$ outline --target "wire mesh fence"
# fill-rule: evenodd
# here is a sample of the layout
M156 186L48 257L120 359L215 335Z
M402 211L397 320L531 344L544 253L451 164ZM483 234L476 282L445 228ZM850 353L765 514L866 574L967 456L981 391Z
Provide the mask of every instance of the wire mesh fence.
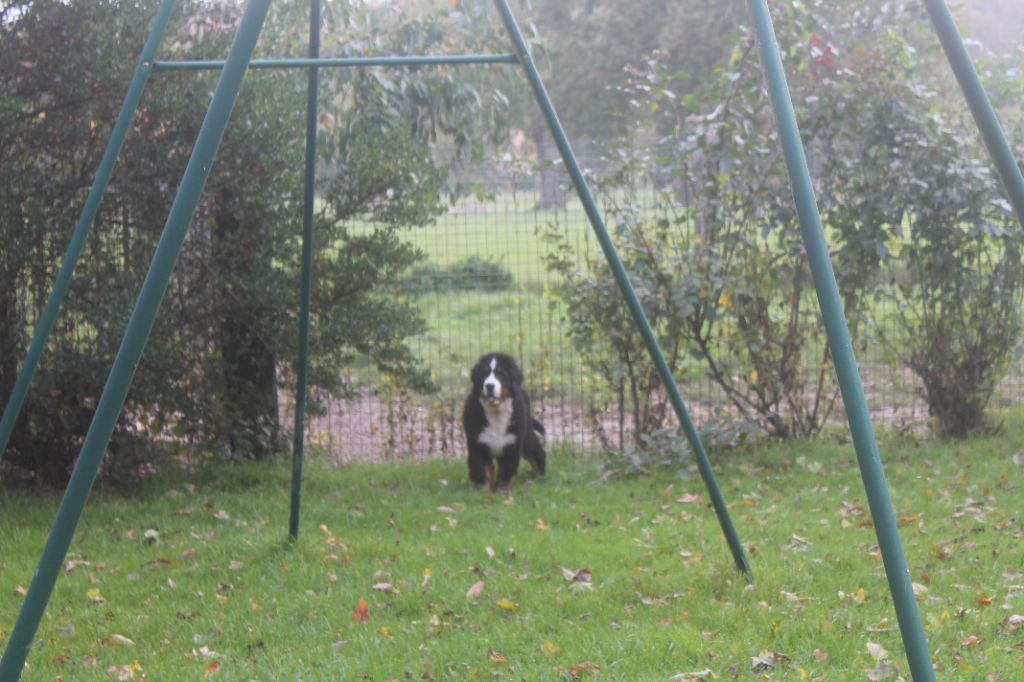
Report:
M568 191L563 206L545 206L540 173L530 165L507 160L463 170L486 192L460 199L434 224L411 231L407 238L425 253L424 262L409 275L408 284L398 295L412 297L427 323L427 331L409 342L413 351L430 370L438 391L424 396L407 390L400 377L384 375L368 363L351 366L346 380L357 396L347 400L314 395L316 406L307 426L309 442L335 461L441 458L457 458L465 455L460 412L469 387L469 369L483 352L507 351L519 359L540 420L546 425L548 442L564 442L576 450L621 448L631 439L634 425L622 388L612 389L584 362L571 341L563 307L550 292L558 276L546 270L544 233L555 229L579 254L601 253L579 201ZM897 364L868 333L854 343L865 391L875 424L915 431L927 425L928 410L913 372ZM699 370L676 378L697 427L730 409L720 388ZM1020 403L1021 369L1017 363L992 399L994 407ZM846 423L840 397L830 419L838 424ZM670 409L667 424L675 424ZM569 178L559 177L564 188ZM286 411L291 397L284 397Z

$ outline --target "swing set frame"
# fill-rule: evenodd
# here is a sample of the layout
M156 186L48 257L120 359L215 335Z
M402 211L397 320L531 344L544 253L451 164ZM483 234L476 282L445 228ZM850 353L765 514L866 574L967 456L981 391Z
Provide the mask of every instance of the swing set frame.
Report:
M737 569L752 581L751 570L700 438L591 193L507 0L493 0L514 50L510 54L328 58L320 57L321 0L310 0L309 56L305 59L251 60L272 0L248 0L226 61L167 62L155 59L176 0L161 0L111 136L15 385L0 420L0 458L5 450L40 356L51 331L135 111L150 76L158 71L220 69L220 77L140 292L34 576L0 662L0 682L18 681L125 399L247 70L251 68L302 68L308 73L302 263L289 538L298 541L307 389L307 366L313 259L313 221L319 69L337 67L485 64L518 65L523 71L630 312L663 383L690 446ZM892 504L826 242L767 0L746 0L755 28L799 217L802 234L899 625L913 679L917 682L934 682L935 675L914 594ZM922 0L998 171L1019 222L1024 226L1024 179L945 1Z

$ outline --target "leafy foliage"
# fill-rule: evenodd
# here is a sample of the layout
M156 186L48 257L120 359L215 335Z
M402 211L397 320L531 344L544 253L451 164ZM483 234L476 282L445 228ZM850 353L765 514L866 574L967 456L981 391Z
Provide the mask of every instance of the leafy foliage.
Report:
M148 453L141 444L159 442L183 455L195 448L234 458L266 457L280 445L278 390L291 378L296 348L305 79L301 72L264 71L248 73L111 447L110 471L150 470L113 463L120 453ZM403 242L402 232L431 221L444 208L449 164L478 149L501 120L502 99L479 87L479 75L462 78L443 68L325 72L321 77L320 178L317 229L316 293L312 369L313 388L348 395L344 366L362 356L386 371L404 373L420 391L433 388L404 340L423 329L414 303L395 294L403 272L421 256ZM66 234L75 221L157 3L31 1L5 13L0 36L0 128L5 150L0 173L14 180L0 189L0 230L8 245L2 254L0 388L8 395L31 325L45 302ZM216 74L158 73L150 81L50 346L4 463L49 484L63 484L91 413L90 396L98 395L204 113ZM343 55L443 51L457 35L468 49L485 36L472 25L473 17L453 10L411 17L356 3L326 4L323 52ZM182 3L159 56L165 59L222 59L241 11L233 2ZM259 49L275 57L304 56L308 4L277 3L267 22ZM435 159L429 148L440 140L457 150L453 159ZM349 230L352 220L371 227L369 234Z
M904 3L835 3L782 3L776 9L776 31L785 50L791 91L834 250L838 282L851 332L864 342L874 300L888 296L897 300L901 333L880 339L918 376L941 434L961 436L982 424L984 406L1004 371L1020 330L1020 234L1012 216L965 122L943 111L934 94L944 87L918 45L926 26L920 8ZM625 195L608 210L619 225L616 236L627 268L676 369L681 347L698 359L737 412L777 436L814 434L824 426L839 395L799 232L799 226L751 31L745 31L709 86L696 95L681 96L687 76L675 73L658 53L631 71L623 88L638 111L648 114L613 161L616 172L605 182L611 196ZM574 341L597 349L602 330L612 328L607 275L575 267L564 245L556 245L551 263L567 280L556 293L569 308ZM653 147L635 144L651 125L668 133ZM620 344L613 336L607 343L618 358L638 347L636 337ZM653 377L645 357L633 375ZM653 199L637 188L654 185ZM604 371L611 386L619 379ZM641 388L655 390L653 378Z

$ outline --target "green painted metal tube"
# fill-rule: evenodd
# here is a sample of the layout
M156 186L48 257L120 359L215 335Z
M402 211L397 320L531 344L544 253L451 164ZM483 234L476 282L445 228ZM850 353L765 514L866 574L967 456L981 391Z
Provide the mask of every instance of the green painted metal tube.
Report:
M168 24L175 0L162 0L151 26L150 34L144 46L130 84L78 222L73 232L45 308L37 323L32 342L0 421L0 459L2 459L34 374L70 284L75 269L118 156L128 131L130 123L151 72L153 60Z
M694 452L701 475L737 567L750 579L751 571L747 558L731 520L726 504L716 482L713 471L698 433L688 414L685 404L651 327L605 226L570 144L530 55L524 38L506 0L494 0L517 51L519 62L527 77L537 101L541 108L594 231L624 298L669 395L682 428Z
M923 0L941 44L959 83L988 150L996 166L1020 224L1024 228L1024 177L1010 147L997 117L957 28L953 17L944 0Z
M900 538L890 495L884 474L833 270L779 50L766 0L747 0L761 47L762 57L798 211L801 229L840 386L883 560L913 678L917 682L926 682L935 678Z
M303 232L298 359L297 357L291 503L289 534L291 541L297 541L299 530L305 427L304 422L307 400L307 382L308 348L312 286L315 193L315 174L317 150L318 88L318 67L311 67L308 71ZM319 57L320 43L321 9L320 0L311 0L310 20L309 57L314 60Z
M215 155L235 102L255 44L260 34L271 0L250 0L245 10L237 33L168 217L154 256L126 330L36 571L0 663L0 681L13 682L20 677L33 639L37 630L133 378Z
M492 64L497 63L514 64L519 63L515 54L496 54L492 55L447 55L352 57L342 58L302 58L253 60L249 67L254 69L327 67L416 66L478 64ZM193 61L158 61L153 64L154 71L179 70L215 70L223 67L225 62L214 60L195 60Z

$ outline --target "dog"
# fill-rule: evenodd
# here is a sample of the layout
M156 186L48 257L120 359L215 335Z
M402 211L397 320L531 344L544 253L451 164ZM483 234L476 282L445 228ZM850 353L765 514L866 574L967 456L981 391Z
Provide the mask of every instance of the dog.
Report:
M513 477L517 474L521 457L529 462L535 475L544 475L546 468L546 455L541 439L545 431L544 426L532 416L529 395L523 385L523 374L514 358L504 353L489 353L480 357L471 370L470 376L472 387L464 403L463 425L467 443L469 479L475 487L489 489L494 485L503 490L507 490Z

